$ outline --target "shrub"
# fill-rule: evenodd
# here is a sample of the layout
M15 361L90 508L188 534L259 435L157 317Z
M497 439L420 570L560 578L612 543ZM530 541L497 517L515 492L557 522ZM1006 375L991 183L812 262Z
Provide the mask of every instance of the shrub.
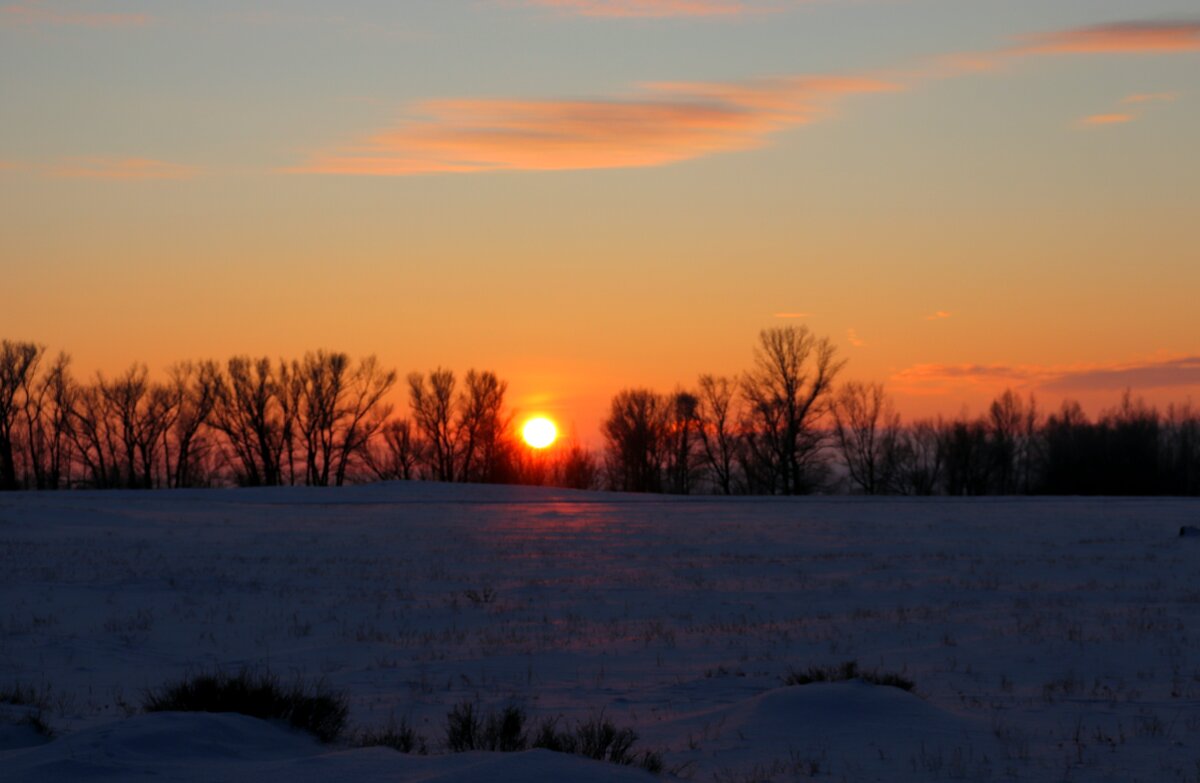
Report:
M802 685L819 682L838 682L858 679L871 684L896 688L911 692L915 686L914 682L897 673L860 670L857 661L846 661L839 665L822 667L821 666L811 667L805 670L791 670L783 677L784 684L789 686Z
M447 746L451 752L462 752L476 750L504 752L515 752L527 749L528 743L524 728L526 717L524 710L512 704L497 712L488 713L485 717L477 715L474 705L469 702L463 702L454 707L447 716Z
M419 736L406 720L402 720L397 724L393 718L384 729L372 730L364 730L358 733L354 740L354 744L358 747L387 747L403 753L416 753L422 755L426 754L428 749L424 738Z
M54 730L47 724L43 717L43 710L47 707L48 695L48 690L40 691L32 686L24 686L18 683L14 683L10 686L0 686L0 703L29 708L25 715L18 723L29 726L37 733L47 738L53 738L55 734Z
M290 687L283 687L276 676L267 671L256 673L243 670L235 675L220 672L193 676L148 692L143 700L143 709L147 712L167 711L220 712L238 713L266 720L279 720L315 736L318 740L328 743L337 739L344 729L348 708L345 696L329 689L322 679L310 684L298 677Z
M514 705L505 706L502 710L481 715L471 702L462 702L447 713L447 748L452 752L478 750L514 752L535 748L576 755L625 766L637 766L656 774L663 770L662 754L650 751L632 752L638 735L630 728L619 729L610 721L600 716L591 720L578 723L573 730L558 731L557 721L549 719L543 721L531 738L526 730L527 716L524 710Z
M661 754L650 751L635 753L631 750L637 739L637 733L628 728L620 729L601 715L590 720L578 723L573 731L558 731L556 721L548 720L542 723L532 746L538 748L584 756L596 760L627 766L637 766L656 774L663 770Z

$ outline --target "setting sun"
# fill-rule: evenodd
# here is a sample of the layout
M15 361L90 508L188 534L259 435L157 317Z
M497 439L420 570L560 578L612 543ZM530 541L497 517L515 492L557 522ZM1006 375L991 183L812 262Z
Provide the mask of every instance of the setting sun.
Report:
M557 427L552 421L544 417L535 417L526 422L522 429L522 436L526 443L533 448L538 449L546 448L553 444L557 437Z

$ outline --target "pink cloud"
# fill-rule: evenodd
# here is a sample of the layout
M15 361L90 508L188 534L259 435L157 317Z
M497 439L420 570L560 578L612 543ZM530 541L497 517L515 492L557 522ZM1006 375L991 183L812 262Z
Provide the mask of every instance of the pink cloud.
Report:
M1030 36L1025 44L1013 49L1014 53L1048 54L1089 53L1138 53L1200 51L1200 22L1179 20L1159 22L1131 21L1084 27Z
M606 17L646 17L657 18L679 16L728 16L744 14L753 9L749 4L740 0L529 0L530 5L552 8L585 16Z
M913 395L930 395L976 391L995 393L1006 388L1055 392L1113 391L1129 388L1136 390L1189 387L1200 387L1200 355L1173 358L1085 365L1057 366L1040 365L918 364L893 374L888 382L897 392Z
M186 179L196 176L200 171L195 167L156 160L140 158L119 158L86 157L67 159L48 169L49 176L60 178L74 178L116 180L153 180Z
M718 153L760 147L771 134L828 116L836 99L844 95L896 89L893 85L869 78L785 77L726 83L665 83L645 85L632 95L586 100L525 99L467 99L427 101L412 108L410 117L357 143L314 155L306 164L290 170L299 172L397 176L436 172L533 171L659 166Z
M1124 113L1108 113L1092 115L1081 119L1082 124L1088 126L1098 126L1127 123L1135 120L1135 115Z
M1142 93L1129 95L1122 99L1121 104L1139 104L1155 102L1173 102L1177 97L1176 93L1164 92L1158 93Z
M60 26L82 26L98 28L127 27L143 26L149 23L150 17L145 14L65 11L56 9L46 3L35 0L29 0L0 7L0 26L32 26L37 25Z

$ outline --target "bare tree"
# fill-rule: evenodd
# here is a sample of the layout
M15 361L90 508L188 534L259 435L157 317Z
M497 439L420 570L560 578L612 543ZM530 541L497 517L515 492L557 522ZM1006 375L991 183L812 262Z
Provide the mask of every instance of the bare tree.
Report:
M512 445L509 436L513 416L504 412L504 398L508 386L491 371L477 372L473 369L468 371L464 379L464 388L458 399L457 437L459 466L457 473L461 481L492 482L510 478L512 473L510 455Z
M27 376L23 393L24 403L24 426L28 468L31 474L32 484L36 489L57 489L65 480L69 480L71 451L68 430L75 386L69 371L70 358L61 352L47 370L35 379L31 373Z
M454 481L456 477L457 433L454 416L454 393L456 384L453 372L439 367L429 374L428 382L423 374L416 372L410 373L407 379L410 393L410 404L415 422L427 447L427 459L432 478L439 481Z
M285 404L278 374L273 370L269 358L253 360L243 356L231 358L227 365L227 375L222 377L212 415L212 425L225 435L226 442L232 452L239 483L251 486L273 486L282 483L281 460L293 413Z
M1006 389L989 407L988 421L990 432L991 465L995 491L1000 494L1027 493L1032 490L1033 463L1035 455L1038 416L1036 402L1031 395L1027 406L1011 389Z
M300 394L296 420L302 445L304 449L305 483L311 486L325 486L329 484L332 467L337 424L341 414L339 404L347 386L350 360L346 353L308 352L302 361L293 362L292 371L297 380Z
M678 390L668 399L668 407L666 471L669 479L669 491L678 494L691 494L696 484L700 457L698 451L701 441L702 424L699 414L699 398L690 392Z
M208 422L218 401L222 381L220 368L214 360L197 363L184 362L171 367L168 385L176 412L172 426L164 435L163 444L165 479L167 485L178 488L195 486L203 483L200 466L207 455L208 444L200 434Z
M32 343L14 342L3 340L0 344L0 490L15 490L19 488L16 467L16 455L19 450L15 441L18 417L24 406L24 401L21 396L36 373L44 349Z
M662 490L662 473L667 443L669 405L663 397L647 389L628 389L620 392L613 398L609 416L601 426L607 443L607 460L610 483L614 489L635 492L658 492Z
M945 458L941 435L942 422L927 419L914 422L903 433L898 448L896 479L896 489L903 494L926 496L936 494L943 481Z
M336 485L341 487L345 482L352 459L357 455L365 454L372 438L383 429L393 409L383 400L396 383L397 377L395 370L384 370L373 354L359 361L350 377L345 396L339 409L336 457L334 476Z
M814 489L814 468L824 442L824 434L817 426L817 421L825 411L833 380L844 365L844 360L836 360L836 349L828 338L817 338L804 326L762 330L756 350L754 367L743 379L742 390L748 405L747 442L759 474L769 478L768 491L781 494L799 494Z
M600 469L597 459L590 450L576 442L572 441L558 454L553 467L552 481L555 485L572 489L589 490L599 489L600 483Z
M891 490L896 466L897 448L900 432L899 416L885 393L882 383L866 384L851 381L842 386L835 399L833 406L836 439L851 481L867 495L884 494Z
M363 451L364 461L372 474L382 480L410 480L418 477L416 470L422 458L422 445L409 420L405 419L387 421L381 431L383 444L378 444L368 441L367 446Z
M699 380L699 402L698 413L700 420L699 433L704 457L710 469L715 486L722 494L729 495L733 493L733 470L738 444L737 432L733 427L738 418L735 397L739 381L723 376L702 375Z

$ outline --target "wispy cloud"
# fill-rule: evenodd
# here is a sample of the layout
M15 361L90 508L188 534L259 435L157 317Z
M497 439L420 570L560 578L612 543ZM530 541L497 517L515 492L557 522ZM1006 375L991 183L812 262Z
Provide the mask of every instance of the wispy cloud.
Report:
M199 169L193 166L143 158L82 157L63 160L47 169L48 175L58 178L76 178L110 180L174 180L191 178L199 174Z
M1028 36L1023 44L1013 47L1010 52L1021 54L1123 53L1139 53L1200 51L1200 21L1188 20L1164 21L1127 21L1076 28Z
M947 319L952 317L952 313L940 310L924 317L924 320L930 321Z
M1200 21L1139 22L1133 21L1030 35L1017 44L993 51L939 58L932 66L895 72L894 78L788 76L729 82L649 83L623 94L583 99L526 98L431 99L408 107L396 123L354 141L311 154L306 161L284 172L387 176L465 172L569 170L660 166L721 153L765 146L772 134L826 117L844 95L898 90L928 79L983 70L1030 55L1105 52L1171 52L1200 50ZM617 12L749 6L747 0L535 0L564 8ZM1084 124L1095 125L1120 121L1116 112L1086 118Z
M735 16L758 10L753 2L746 0L527 0L527 5L545 7L580 15L599 17L646 17L655 18L685 16Z
M847 339L851 346L856 347L862 347L866 345L865 341L860 338L855 328L849 328L847 331Z
M626 96L578 100L528 99L470 99L429 101L413 107L407 119L356 144L317 154L291 172L373 175L407 175L438 172L591 169L657 166L719 153L760 147L772 133L827 117L837 99L845 95L897 89L894 85L876 79L849 77L781 77L742 82L649 84Z
M801 319L811 317L812 313L802 312L778 312L773 314L773 317L777 319Z
M0 26L83 26L97 28L133 27L144 26L150 22L150 16L138 13L88 12L72 10L63 10L50 4L36 0L27 1L0 6Z
M1085 126L1099 126L1128 123L1135 119L1135 115L1127 113L1107 113L1091 115L1086 117L1081 120L1081 124Z
M1173 102L1178 97L1175 93L1169 92L1159 92L1157 93L1142 93L1129 95L1121 100L1121 104L1141 104L1157 102Z
M1043 384L1044 389L1056 391L1081 391L1135 389L1149 389L1200 386L1200 356L1189 356L1150 362L1106 366L1068 371Z
M1110 391L1126 389L1141 390L1186 387L1200 387L1200 356L1181 357L1133 362L1066 366L978 364L918 364L893 374L889 382L897 392L916 395L931 395L971 391L995 392L1008 387L1031 391L1064 392Z

